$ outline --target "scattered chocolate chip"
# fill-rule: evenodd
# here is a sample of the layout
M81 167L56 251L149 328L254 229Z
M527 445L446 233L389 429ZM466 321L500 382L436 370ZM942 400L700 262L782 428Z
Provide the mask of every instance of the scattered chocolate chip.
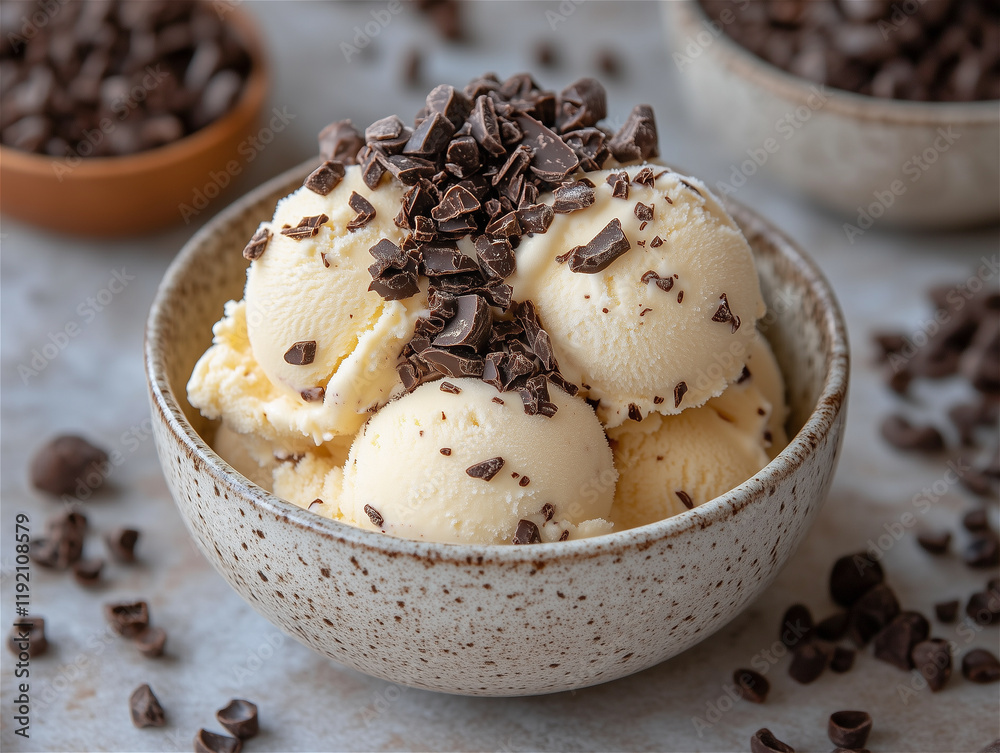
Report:
M830 661L830 669L834 672L840 674L845 673L853 667L856 652L852 649L836 646Z
M979 532L988 530L989 526L985 508L980 508L970 511L965 514L962 519L962 524L965 529L971 532Z
M791 648L802 642L807 641L814 629L813 618L808 608L802 604L793 604L786 611L782 619L779 632L779 638L784 645Z
M987 568L996 567L1000 562L1000 540L994 532L991 531L974 535L963 551L962 557L964 562L968 567L977 568Z
M958 599L935 604L935 613L938 620L943 623L952 623L956 618L960 604Z
M108 461L107 453L84 438L73 435L63 435L56 437L38 450L31 461L30 470L31 481L36 488L54 495L68 495L81 494L98 488L104 483Z
M512 539L512 543L516 545L533 544L541 542L538 526L532 521L525 519L520 519Z
M638 160L645 160L659 155L658 140L654 114L651 107L647 105L637 105L633 109L625 123L611 140L608 146L610 151L618 161L623 163Z
M676 490L675 494L680 500L685 507L685 508L689 510L694 509L695 505L689 493L685 491L681 490Z
M849 619L849 613L845 611L841 611L833 614L817 623L815 626L815 632L820 638L830 641L837 641L844 637L847 631Z
M657 235L651 240L649 244L650 248L657 248L663 244L663 240Z
M762 728L755 733L751 739L750 747L752 753L795 753L794 748L777 739L770 730L766 728Z
M654 397L653 401L655 405L659 405L663 403L666 399L661 396L654 396Z
M649 206L646 205L641 202L636 202L634 209L634 213L637 219L638 219L642 222L648 222L653 220L654 214L654 209L655 205Z
M30 659L44 654L47 650L48 644L45 632L45 619L38 616L24 616L17 619L14 623L8 636L7 645L10 652L16 657L20 657L25 652Z
M944 448L944 439L938 430L931 426L916 426L900 415L894 414L886 417L883 421L881 427L881 434L886 441L898 449L909 450L918 450L924 452L938 452Z
M977 648L969 651L962 657L962 673L965 678L973 682L985 684L1000 681L1000 662L994 654L985 649Z
M937 531L923 531L917 534L917 542L923 549L932 554L939 555L947 552L952 536L951 532L943 530Z
M688 389L686 382L682 381L677 383L674 389L674 402L675 408L679 407Z
M325 399L325 388L320 386L305 389L300 391L300 397L306 402L323 402Z
M797 645L792 652L792 659L789 669L789 676L794 680L802 684L808 684L814 681L819 677L829 664L833 653L833 647L822 641L814 640Z
M311 340L309 341L302 341L294 343L284 354L284 361L291 365L310 365L315 359L317 342Z
M641 282L645 284L652 282L659 288L665 292L669 292L673 288L674 282L674 276L661 277L659 274L652 270L649 270L640 277Z
M200 728L194 739L194 749L195 753L239 753L242 749L242 742L238 739L217 734Z
M505 460L501 457L494 457L468 467L466 470L467 475L474 478L478 478L488 482L492 480L503 467Z
M872 588L883 582L884 574L880 564L865 553L843 556L835 562L830 575L830 593L834 601L841 606L850 607L867 592Z
M544 518L545 522L551 521L554 515L554 506L550 503L545 503L542 508L540 512Z
M865 646L878 633L890 623L900 612L899 604L892 589L884 584L879 584L867 591L852 606L848 634L858 647Z
M530 478L526 475L519 478L518 485L521 487L527 487L530 483Z
M930 627L928 621L917 612L907 611L899 614L880 632L874 637L873 648L874 656L878 659L892 664L905 671L913 667L911 655L914 646L928 638Z
M446 381L442 381L439 388L442 392L459 395L462 391L460 387L451 383Z
M384 520L382 515L373 507L369 504L364 505L364 511L375 527L380 528L384 525Z
M316 236L323 224L329 221L329 217L324 214L313 216L303 217L295 227L285 227L281 230L281 234L298 241Z
M349 165L358 164L358 155L364 146L364 141L350 120L341 120L330 124L320 131L318 138L320 155L325 161L334 161Z
M601 272L609 266L618 258L630 249L630 244L622 230L620 220L614 218L588 244L573 248L569 259L569 267L572 272L590 274Z
M93 558L77 561L73 566L73 572L76 582L84 586L91 586L95 585L99 582L101 573L104 565L104 560L99 558Z
M233 699L223 708L217 711L216 718L225 729L240 740L245 740L253 737L259 732L258 710L256 705L249 701L241 699Z
M966 606L966 614L974 622L982 627L1000 623L1000 591L996 590L973 593Z
M733 314L730 308L726 292L720 295L721 302L716 312L712 317L712 321L723 323L731 323L731 330L734 334L740 328L741 322L740 317Z
M737 669L733 675L734 682L741 697L748 701L759 704L764 703L770 688L769 683L764 676L757 672L749 669Z
M143 684L133 691L129 700L130 714L133 725L138 728L153 727L161 727L165 725L165 714L161 705L148 684Z
M624 171L616 173L612 173L605 181L612 187L612 197L626 200L629 198L630 186L630 180L627 172Z
M348 201L349 206L358 214L346 226L347 230L352 232L366 226L376 215L376 211L374 207L368 200L361 196L356 192L353 191Z
M135 547L140 535L138 530L127 528L117 528L108 532L105 536L105 542L110 553L117 561L122 562L130 563L135 561Z
M847 710L831 713L828 724L828 737L834 745L853 750L863 748L872 728L872 718L867 712L851 710Z
M951 675L952 667L952 660L948 642L942 639L932 639L919 642L913 647L911 655L911 666L915 667L926 680L932 692L937 692L943 688Z
M243 257L249 261L254 261L262 256L272 236L271 230L265 227L260 227L254 234L243 250Z
M125 638L133 638L149 625L149 615L147 603L143 601L108 604L104 606L105 615L113 631Z
M581 181L576 182L561 186L553 192L554 201L552 207L555 214L568 214L591 206L595 200L594 189Z
M153 626L149 626L142 630L131 639L141 653L148 658L156 658L163 654L167 636L165 631L161 628Z
M327 160L314 170L304 181L303 185L311 191L322 196L328 195L343 179L345 175L345 167L343 163L331 160ZM257 256L264 252L262 248ZM245 248L244 256L248 255Z

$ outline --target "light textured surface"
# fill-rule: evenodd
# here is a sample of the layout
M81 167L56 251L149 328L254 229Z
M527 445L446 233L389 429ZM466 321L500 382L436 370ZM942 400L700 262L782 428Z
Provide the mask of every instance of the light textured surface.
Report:
M787 657L771 662L779 612L789 603L803 600L820 617L833 610L822 584L835 557L875 541L910 511L919 521L957 527L957 514L973 502L954 484L921 516L914 499L944 477L944 466L896 454L877 437L877 418L894 404L868 359L867 332L873 326L911 327L930 316L918 292L929 284L965 280L985 257L997 265L996 229L950 235L896 234L879 225L849 244L839 219L819 212L755 175L736 194L789 232L817 259L840 295L856 349L847 437L830 499L803 547L765 595L718 634L683 655L631 678L573 693L526 699L460 698L394 686L326 661L276 631L236 595L196 552L169 498L151 442L141 357L142 325L157 284L171 256L194 230L188 226L158 237L109 244L67 240L6 221L2 228L2 475L2 617L5 624L13 618L13 518L27 512L34 533L58 507L29 488L24 469L32 451L55 431L81 429L116 452L110 488L88 503L87 514L97 530L133 522L144 529L138 566L109 566L107 587L85 593L64 576L34 569L31 604L49 620L50 653L32 663L32 740L13 735L14 665L4 652L0 742L5 751L187 751L198 726L218 729L213 713L235 695L260 704L263 730L247 751L452 750L500 751L561 750L746 751L752 731L765 725L799 750L829 750L825 719L837 708L867 708L876 720L869 747L883 751L971 751L1000 735L996 715L1000 686L975 686L955 676L941 694L899 695L913 678L865 654L847 676L828 674L806 689L787 678ZM660 42L659 12L654 3L579 6L498 4L475 6L476 47L435 48L425 61L426 79L460 82L486 67L505 75L532 66L531 49L536 39L553 37L565 63L541 82L558 88L578 75L596 72L591 47L575 40L621 46L628 80L610 91L609 111L619 123L635 101L649 101L656 109L664 158L714 185L733 169L686 124L676 103L674 69ZM267 24L276 67L272 104L297 115L251 163L238 181L242 190L314 153L314 132L332 118L350 117L361 124L394 111L413 112L420 99L398 88L397 73L409 38L433 39L425 22L408 14L393 20L374 42L376 54L347 64L337 44L352 39L354 25L370 20L369 8L319 3L248 4ZM986 580L952 558L932 563L908 534L886 549L884 566L904 605L927 612L942 598L965 598ZM147 661L104 629L102 601L148 595L154 622L170 632L166 658ZM134 730L128 720L127 695L142 682L150 683L168 711L169 726L163 730ZM732 668L766 665L773 690L762 707L726 699ZM72 323L78 327L55 359L36 361L40 374L22 379L17 369ZM960 644L998 648L996 627L976 633L934 623L934 633ZM517 23L525 30L523 41L496 32ZM931 405L935 394L920 389L917 398Z

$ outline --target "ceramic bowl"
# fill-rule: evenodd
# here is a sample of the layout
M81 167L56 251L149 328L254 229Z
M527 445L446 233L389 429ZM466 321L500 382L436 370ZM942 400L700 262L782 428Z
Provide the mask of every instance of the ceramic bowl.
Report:
M226 12L226 23L236 30L252 60L252 68L239 98L228 114L176 142L128 156L80 158L72 162L0 146L0 207L4 214L51 230L78 236L113 237L136 235L180 223L185 217L184 204L196 212L225 190L222 180L212 176L225 176L228 185L245 166L245 141L255 133L268 88L269 72L262 37L251 15L236 7Z
M277 498L240 475L208 446L213 429L187 402L184 388L194 365L211 341L211 326L221 315L224 301L242 297L246 264L240 252L262 217L271 217L276 201L300 185L312 165L303 165L265 184L215 217L186 245L167 272L151 310L146 333L145 358L156 445L172 496L200 550L238 593L271 622L317 652L369 674L411 686L454 693L493 696L539 694L584 687L632 674L680 653L725 625L765 589L796 549L822 506L834 471L843 430L848 376L846 329L832 291L815 265L782 233L740 204L729 206L753 247L770 312L763 324L788 381L791 443L764 470L732 491L693 510L655 524L585 540L527 546L467 546L410 541L358 529L317 516Z
M876 223L908 228L953 229L1000 221L1000 102L930 103L884 99L823 87L788 73L759 58L726 36L724 25L712 24L696 0L664 0L662 6L678 80L689 114L702 131L712 136L729 165L722 180L736 196L762 172L844 216L844 222L863 232ZM849 240L855 241L859 234L845 227ZM731 14L732 23L739 23L738 13Z

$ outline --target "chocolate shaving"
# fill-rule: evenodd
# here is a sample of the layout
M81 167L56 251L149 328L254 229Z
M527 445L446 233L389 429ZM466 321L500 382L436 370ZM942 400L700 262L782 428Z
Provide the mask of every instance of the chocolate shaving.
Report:
M644 167L638 172L633 180L636 184L645 185L651 188L654 186L655 180L652 168L648 167Z
M693 509L695 506L693 501L691 497L687 492L682 490L679 490L674 493L680 500L688 510Z
M291 365L310 365L315 359L317 345L316 341L311 340L309 341L302 341L294 343L285 353L283 358L285 362Z
M580 181L561 186L553 191L554 201L551 209L558 214L567 214L591 206L595 200L595 194L593 188Z
M373 507L369 504L366 504L363 509L366 514L369 518L374 526L381 528L384 524L383 516Z
M620 220L616 217L606 225L588 244L573 248L569 259L569 267L572 272L590 274L601 272L609 266L618 258L630 249L629 241L622 230Z
M494 457L471 466L466 469L466 473L471 477L481 479L488 482L492 480L499 472L503 467L505 462L502 457Z
M512 543L516 545L523 545L540 543L541 539L537 525L532 521L525 519L521 519L518 523L515 533L512 538Z
M740 317L733 314L730 308L726 292L721 294L721 302L718 309L712 317L712 321L723 323L732 322L732 332L735 333L739 328L741 324Z
M249 261L254 261L262 256L272 236L272 232L267 227L260 227L254 234L243 250L243 257Z
M281 234L286 236L294 240L300 240L313 237L317 235L322 225L329 221L329 217L324 214L308 217L303 217L297 226L293 227L286 227L281 230Z
M327 160L314 170L305 180L303 185L311 191L322 196L328 195L343 179L345 175L345 167L343 163L331 160Z
M623 163L638 160L645 160L659 155L657 131L653 111L649 105L638 105L633 108L626 122L609 143L609 148L611 152L618 161Z
M653 282L657 287L666 292L669 292L672 288L674 284L674 279L672 276L664 277L660 277L654 270L649 270L642 275L640 279L642 283L649 284L649 282Z
M348 201L349 205L358 215L346 225L347 230L352 232L365 226L376 216L376 211L374 207L368 200L361 196L356 192L353 191Z
M679 381L674 389L674 400L675 408L679 407L685 395L688 391L688 387L685 381Z

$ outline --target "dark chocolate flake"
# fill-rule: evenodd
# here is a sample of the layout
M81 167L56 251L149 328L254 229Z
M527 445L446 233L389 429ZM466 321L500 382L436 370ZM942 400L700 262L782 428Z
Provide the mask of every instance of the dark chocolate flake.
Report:
M636 202L634 209L634 213L637 219L644 223L653 220L655 205L648 206L640 202Z
M481 479L488 482L492 480L503 467L505 462L503 458L498 456L498 457L491 458L471 466L466 469L466 473L471 477Z
M349 205L358 215L347 224L347 230L352 232L365 226L376 216L376 211L373 205L366 199L356 192L353 191L348 201Z
M630 244L622 229L619 218L615 218L606 225L587 245L574 247L569 260L569 267L572 272L590 274L601 272L631 248Z
M675 408L679 407L685 395L688 391L688 387L685 381L682 381L677 383L674 389L674 400Z
M514 273L516 269L516 257L510 241L505 238L498 238L492 239L484 235L476 239L475 246L481 269L487 276L499 279L505 279Z
M262 256L272 236L272 232L267 227L260 227L254 234L243 250L243 257L249 261L254 261Z
M551 224L554 218L554 211L551 206L544 204L535 204L523 207L516 210L516 215L525 234L541 234L545 233Z
M421 157L434 157L440 153L448 143L456 128L454 124L443 113L433 112L416 127L403 150L404 154Z
M619 173L613 173L605 180L612 188L612 197L627 200L629 197L629 190L630 183L628 174L624 171Z
M640 279L642 283L649 284L649 282L653 282L659 288L665 292L669 292L673 288L674 282L674 276L662 277L653 270L649 270L642 275Z
M580 162L573 149L568 145L553 131L535 118L525 114L520 114L514 119L523 133L522 144L531 148L533 155L530 168L532 173L542 180L550 183L559 181L576 169Z
M682 490L679 490L674 493L680 500L684 504L685 508L689 510L695 507L694 503L691 497L687 492Z
M558 214L567 214L591 206L595 200L594 189L580 181L558 187L553 193L554 201L552 207L553 211Z
M366 504L363 509L366 514L369 518L374 526L381 528L384 524L384 518L374 507L369 504Z
M652 168L647 166L643 168L638 172L633 180L636 184L645 185L649 187L653 187L655 180Z
M327 160L314 170L305 180L303 185L311 191L322 196L326 196L341 182L345 175L345 168L343 163L331 160Z
M285 362L291 365L308 365L314 362L317 348L317 344L314 340L295 342L285 353L283 358Z
M550 503L546 502L543 506L540 512L546 522L551 521L554 515L554 506Z
M443 392L456 395L462 392L461 388L454 384L443 380L439 386L439 389Z
M457 307L456 313L440 333L433 339L433 345L437 348L465 345L477 350L488 340L492 317L489 306L484 298L476 294L461 295L455 299Z
M474 194L464 186L459 183L448 188L440 202L431 212L432 218L440 223L445 221L452 220L461 216L475 211L480 208L480 203Z
M293 227L286 227L281 230L281 234L286 236L294 240L301 240L313 237L317 235L322 225L329 221L329 217L324 214L314 216L303 217L297 226Z
M512 539L512 543L516 545L523 545L539 543L541 542L539 531L537 526L533 521L525 519L520 519Z
M619 162L627 162L659 156L658 139L655 119L652 108L648 105L636 105L631 112L626 122L609 143L609 148L611 152Z

